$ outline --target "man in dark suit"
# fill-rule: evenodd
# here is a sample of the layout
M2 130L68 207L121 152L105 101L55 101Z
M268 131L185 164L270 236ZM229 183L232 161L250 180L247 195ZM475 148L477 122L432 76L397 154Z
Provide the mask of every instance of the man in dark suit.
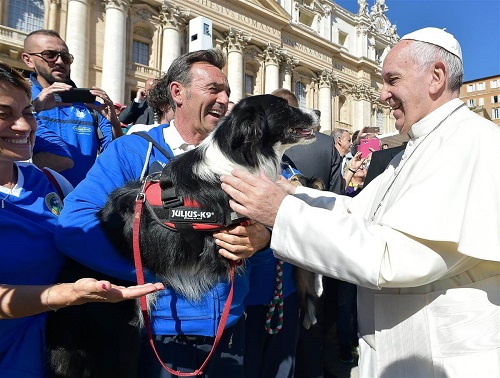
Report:
M395 147L381 150L372 152L372 155L364 183L364 187L365 186L385 170L390 162L397 154L405 149L407 143L405 143L400 146Z
M287 150L282 161L298 169L301 174L309 178L321 179L327 190L339 194L343 193L344 187L341 171L342 158L336 148L332 137L315 130L316 139L313 143L295 146ZM323 315L325 310L323 300L328 297L328 302L332 301L332 297L335 293L332 279L324 280L324 290L317 312L318 323L307 329L301 326L297 346L295 376L299 378L309 378L330 377L334 376L324 368L323 347L327 331L331 326ZM294 93L282 88L270 93L287 100L290 105L298 107L298 102Z
M147 99L149 92L154 86L158 81L158 79L151 78L146 81L144 88L140 88L137 92L136 98L124 109L120 112L119 118L120 122L128 125L132 123L153 124L152 112L150 110L151 116L146 119L142 117L139 123L139 118L149 109Z

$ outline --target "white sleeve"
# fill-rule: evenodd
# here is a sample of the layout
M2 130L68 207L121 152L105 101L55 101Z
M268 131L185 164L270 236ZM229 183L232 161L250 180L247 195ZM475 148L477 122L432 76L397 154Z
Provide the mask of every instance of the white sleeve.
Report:
M457 266L467 257L457 252L453 244L422 241L382 225L374 224L360 216L352 214L347 210L343 196L332 197L335 205L323 198L324 202L328 209L313 207L301 200L287 195L280 208L273 229L271 246L277 257L300 267L369 288L392 287L413 287L432 282L444 276L453 266Z

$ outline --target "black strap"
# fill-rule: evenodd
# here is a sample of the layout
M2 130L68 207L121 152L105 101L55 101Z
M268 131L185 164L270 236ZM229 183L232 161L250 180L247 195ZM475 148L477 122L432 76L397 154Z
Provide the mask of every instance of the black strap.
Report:
M147 133L143 131L139 131L132 134L137 135L145 139L154 145L155 148L160 151L163 155L169 159L173 159L173 156L163 147Z
M99 120L98 116L99 116L98 112L94 109L92 108L88 108L92 116L94 125L94 129L96 134L96 136L98 143L98 150L100 154L103 150L102 145L102 140L104 139L104 135L101 130L99 126Z

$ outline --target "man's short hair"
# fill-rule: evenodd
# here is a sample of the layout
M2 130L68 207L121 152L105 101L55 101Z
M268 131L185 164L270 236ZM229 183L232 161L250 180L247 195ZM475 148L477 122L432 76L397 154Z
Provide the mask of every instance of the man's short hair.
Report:
M61 37L59 33L54 30L44 29L40 29L34 31L27 35L27 36L24 41L24 48L26 52L27 45L32 36L41 35L48 36L57 38L63 41L64 41Z
M272 95L283 98L287 101L289 105L295 107L299 107L298 99L297 98L295 94L289 90L284 88L280 88L275 90L270 94Z
M226 60L222 51L214 49L207 50L200 50L181 55L173 61L165 75L158 82L155 87L167 89L174 80L185 86L189 86L192 80L191 67L196 63L201 62L205 62L214 66L222 70L226 64ZM166 91L168 102L173 110L177 109L174 102L169 89Z
M339 128L335 128L332 132L332 137L336 140L338 138L342 138L344 133L346 132L349 133L347 130Z

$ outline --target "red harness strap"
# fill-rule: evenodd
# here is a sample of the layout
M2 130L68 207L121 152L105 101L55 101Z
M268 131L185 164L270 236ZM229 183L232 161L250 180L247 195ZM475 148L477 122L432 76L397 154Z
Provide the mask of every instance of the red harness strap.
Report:
M179 376L197 376L203 374L203 370L209 361L217 346L224 331L233 297L235 263L231 262L230 277L231 287L221 317L217 330L216 336L211 350L206 359L198 369L190 373L173 370L162 361L155 347L151 329L147 307L146 296L140 297L140 303L145 325L147 332L150 344L158 360L163 367L172 374ZM136 272L137 282L140 286L145 283L140 251L139 234L140 236L140 223L144 198L144 193L140 193L136 200L133 224L133 245L134 263Z

